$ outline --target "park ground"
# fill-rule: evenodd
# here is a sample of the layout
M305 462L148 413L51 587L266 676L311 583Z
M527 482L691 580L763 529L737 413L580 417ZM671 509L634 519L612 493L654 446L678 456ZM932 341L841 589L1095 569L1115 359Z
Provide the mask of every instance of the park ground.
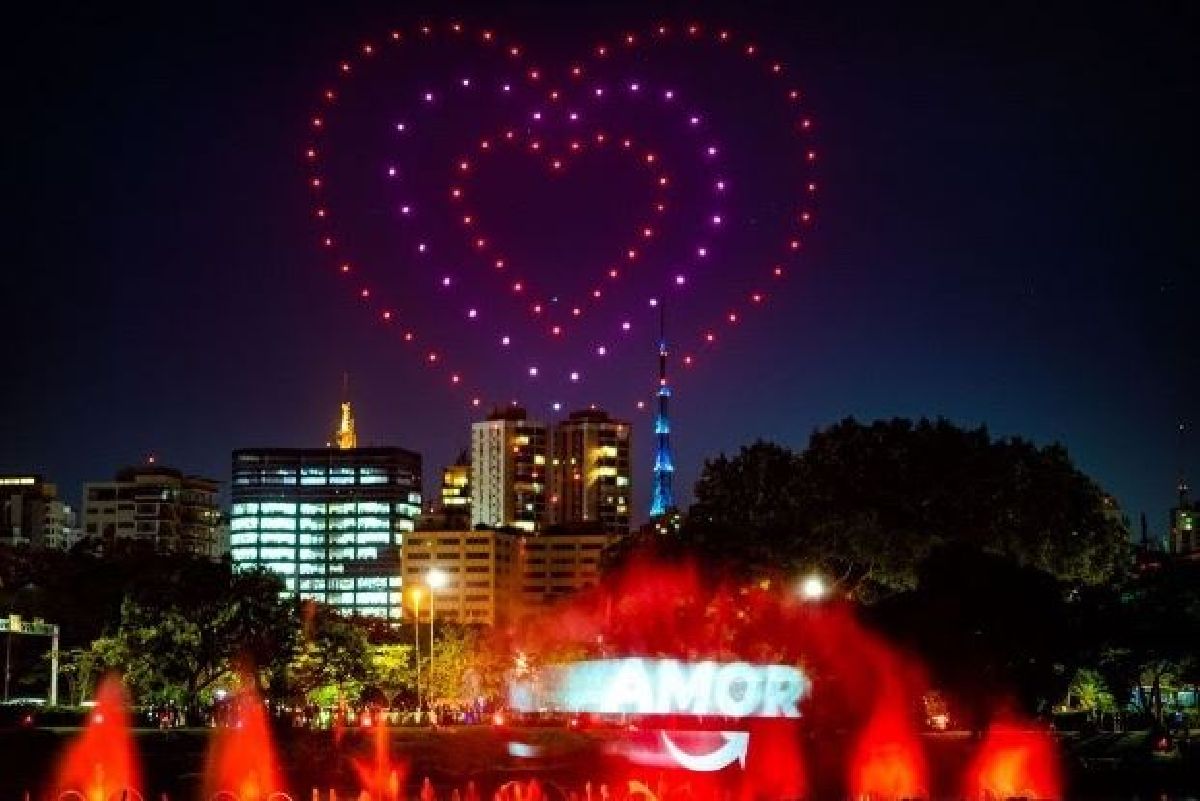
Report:
M559 791L582 790L586 781L615 783L636 776L653 786L658 779L654 768L631 770L606 754L606 742L623 734L611 731L578 732L551 728L498 729L488 726L443 728L438 730L396 728L388 732L390 757L395 764L407 764L411 798L423 777L429 777L441 798L448 799L453 789L474 781L486 800L498 785L513 779L540 778L552 801L558 801ZM1153 754L1145 732L1060 735L1068 797L1071 801L1200 798L1200 731L1166 757ZM278 754L294 798L310 798L313 788L338 790L339 797L355 798L360 785L354 762L371 763L372 735L369 731L351 730L341 733L286 730L278 732ZM212 731L201 729L181 729L172 731L136 730L133 735L145 772L147 798L198 799L205 752ZM0 731L0 800L21 799L27 790L39 796L65 742L78 733L78 729L50 728ZM945 733L926 737L934 799L955 798L957 781L976 743L965 733ZM816 767L809 767L814 798L836 798L845 795L837 779ZM845 746L831 736L826 743L811 742L813 766L822 764ZM538 754L533 758L513 756L512 751ZM511 749L512 742L526 747Z

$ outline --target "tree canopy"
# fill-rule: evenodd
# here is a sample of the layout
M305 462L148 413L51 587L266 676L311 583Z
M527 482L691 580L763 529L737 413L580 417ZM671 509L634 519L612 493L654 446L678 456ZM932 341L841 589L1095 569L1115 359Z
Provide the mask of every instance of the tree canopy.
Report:
M693 555L703 563L749 576L821 570L840 579L843 586L867 600L915 587L921 562L942 544L965 543L1045 572L1064 581L1094 584L1110 579L1122 566L1129 542L1126 527L1099 486L1074 466L1064 448L1056 444L1040 447L1020 438L993 438L985 428L963 429L943 420L882 420L867 424L849 418L814 434L803 452L760 440L731 457L723 454L706 462L695 488L695 500L679 533L668 538L646 536L631 542L633 549L651 539L659 555Z

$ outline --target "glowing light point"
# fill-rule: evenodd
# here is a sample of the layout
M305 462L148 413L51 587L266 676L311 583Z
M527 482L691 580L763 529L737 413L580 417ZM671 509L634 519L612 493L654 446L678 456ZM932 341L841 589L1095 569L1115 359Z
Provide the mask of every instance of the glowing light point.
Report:
M407 215L411 213L411 207L407 205L403 205L400 210L402 214Z
M649 306L652 308L657 307L658 303L658 302L657 298L650 298L649 301Z
M552 409L557 412L557 411L561 411L562 407L562 403L557 401L552 403Z
M509 335L505 335L501 337L500 342L501 345L506 347L511 344L511 339Z
M427 358L430 363L436 363L438 359L438 354L432 351L428 353Z
M731 324L737 322L738 318L736 313L731 312L728 316L728 320Z
M452 282L452 278L449 276L444 276L442 280L442 286L446 287L450 286Z
M827 595L828 589L824 581L820 576L814 575L810 575L802 580L798 589L799 595L804 601L813 602L822 600Z
M713 225L720 225L722 222L722 217L719 215L713 215L712 220Z
M701 258L707 258L708 252L706 247L698 247L697 250L697 256Z
M631 330L631 323L628 321L624 321L622 324L622 330L627 332Z
M434 96L432 92L426 92L424 96L424 100L428 103L432 103L434 99Z
M383 319L390 322L392 315L391 311L384 311L382 314Z
M714 146L709 146L706 151L709 156L713 156L717 155L718 149Z
M423 242L418 244L417 248L418 252L423 253L427 251L427 244Z
M605 356L607 353L607 348L602 345L596 348L596 354L599 356Z
M689 123L693 126L697 126L700 122L700 118L697 116L691 116L689 119Z
M531 115L532 119L536 121L541 120L542 115L540 111L534 111Z
M510 84L505 83L502 87L502 91L506 92L511 92L511 84Z
M686 283L686 276L680 274L675 276L675 281L676 285L681 286Z
M404 132L406 129L406 123L398 123L394 126L397 132Z
M674 99L674 92L671 90L666 90L664 93L664 99L669 101Z
M640 89L640 83L634 82L629 85L629 90L632 92L638 92Z
M572 371L569 375L570 380L573 382L578 382L580 379L580 373L576 371Z
M395 167L390 167L386 170L389 177L395 177L397 171Z
M481 399L477 397L476 397L472 399L472 406L477 407L481 405Z
M536 366L532 366L528 368L528 373L530 377L537 377L539 371Z
M711 343L715 341L715 336L712 332L708 332L705 336L707 342Z
M467 313L468 318L472 319L476 319L478 315L478 309L470 308Z
M464 78L462 79L461 80L461 85L465 88L470 86L470 79L468 78Z

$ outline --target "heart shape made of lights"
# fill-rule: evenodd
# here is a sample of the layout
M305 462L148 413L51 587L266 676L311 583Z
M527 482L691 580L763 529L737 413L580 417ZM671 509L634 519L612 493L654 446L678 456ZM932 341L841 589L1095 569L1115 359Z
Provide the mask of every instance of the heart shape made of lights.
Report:
M603 44L556 76L528 62L520 45L503 42L495 32L453 22L392 31L381 43L363 43L355 57L338 64L338 82L324 89L310 123L311 141L305 148L320 246L381 322L400 331L403 342L421 346L421 358L477 407L485 403L484 385L496 385L496 365L524 381L580 385L584 358L612 362L639 313L669 305L674 318L710 320L684 340L680 362L691 367L700 351L716 344L718 326L738 325L747 309L766 300L765 284L784 277L801 250L803 228L811 222L815 153L805 140L813 124L800 110L801 92L786 82L782 63L764 60L756 44L695 24L624 34L615 45ZM483 209L509 211L530 181L527 174L493 182L491 204L475 197L482 166L502 153L539 159L548 177L566 175L582 157L605 153L625 159L649 178L649 212L630 218L632 189L612 190L617 162L602 165L596 193L614 209L614 224L589 247L577 218L558 219L552 207L522 236L520 215L485 226ZM730 165L713 134L715 113L686 101L677 86L711 63L691 53L702 46L743 65L742 71L712 68L706 75L744 128L754 103L767 104L787 122L755 132ZM380 99L395 96L395 75L381 70L385 56L416 50L416 65L402 77L423 76L426 65L456 72L444 83L408 87L426 118L379 120ZM496 343L507 356L484 360L494 376L469 379L451 364L477 348L479 340ZM567 231L562 249L552 256L509 253L548 231ZM739 234L720 248L728 266L719 270L712 238L737 224ZM667 53L663 74L646 75L659 49ZM411 150L411 157L377 161L398 148ZM693 273L715 289L694 293ZM734 209L726 206L738 186L746 187ZM364 73L378 77L358 92ZM581 286L553 285L565 276Z

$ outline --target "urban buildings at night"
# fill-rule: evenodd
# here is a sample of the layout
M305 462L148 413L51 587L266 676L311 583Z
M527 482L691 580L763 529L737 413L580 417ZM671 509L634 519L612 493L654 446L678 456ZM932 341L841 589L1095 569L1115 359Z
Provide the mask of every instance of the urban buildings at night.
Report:
M630 522L630 426L628 422L612 419L604 410L593 409L574 412L554 427L550 477L550 522L559 525L594 524L604 531L613 534L628 534Z
M469 453L464 450L459 455L454 464L446 466L442 472L441 492L438 503L438 511L442 516L444 527L451 529L462 529L469 528L471 523L471 465Z
M406 533L411 532L421 507L421 456L398 447L334 448L243 448L233 452L230 521L230 555L238 568L263 567L281 576L287 591L331 606L344 613L399 620L402 613L401 551Z
M220 523L218 499L219 482L213 479L186 474L172 467L148 464L120 470L112 481L86 482L83 489L83 536L97 540L103 549L121 542L139 541L150 544L158 551L183 552L214 558L220 555L217 529Z
M514 407L496 410L485 420L472 424L471 465L471 523L495 528L512 527L531 532L545 525L547 518L548 429L544 423L529 419L525 409Z
M42 476L33 474L0 475L0 544L16 547L67 549L73 546L79 536L74 510L59 498L56 485L46 482Z
M521 536L512 530L479 529L470 531L456 530L419 530L405 539L403 550L404 574L410 593L407 603L407 610L428 621L430 613L429 593L434 592L432 613L436 618L460 623L492 625L512 618L516 612ZM444 585L434 590L427 586L426 578L431 571L438 571L445 576Z

